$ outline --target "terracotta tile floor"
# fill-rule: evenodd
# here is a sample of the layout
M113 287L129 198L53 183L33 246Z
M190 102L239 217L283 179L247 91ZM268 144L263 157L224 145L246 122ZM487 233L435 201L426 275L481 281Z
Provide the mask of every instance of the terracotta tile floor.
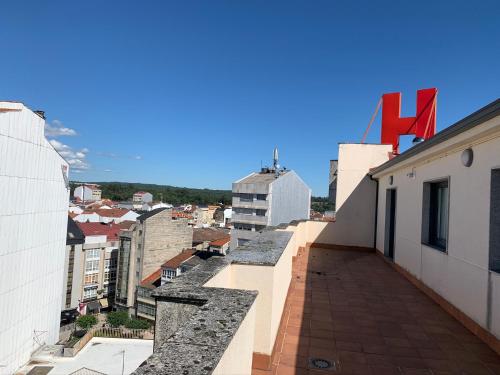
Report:
M253 375L289 374L326 375L338 373L367 375L374 374L462 374L485 375L500 374L500 357L436 304L376 255L372 253L318 249L305 250L301 248L294 263L294 272L272 359L272 371L253 370ZM338 370L311 370L309 364L310 358L322 358L337 364Z

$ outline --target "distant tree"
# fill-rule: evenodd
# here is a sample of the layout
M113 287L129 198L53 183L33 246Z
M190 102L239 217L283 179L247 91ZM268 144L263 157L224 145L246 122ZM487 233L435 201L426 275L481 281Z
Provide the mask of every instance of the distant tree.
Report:
M118 327L126 324L129 319L129 314L125 311L117 311L113 312L109 312L107 316L107 323L113 327Z
M147 329L150 327L150 323L148 321L140 319L130 319L125 323L125 327L131 329Z
M77 326L83 329L88 329L97 324L97 319L95 316L91 315L82 315L77 318L76 323Z

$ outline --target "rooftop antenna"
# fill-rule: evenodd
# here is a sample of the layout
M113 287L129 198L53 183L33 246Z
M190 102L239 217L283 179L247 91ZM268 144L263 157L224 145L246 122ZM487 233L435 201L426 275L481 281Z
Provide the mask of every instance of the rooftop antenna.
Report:
M279 173L278 154L278 149L279 148L275 147L273 153L273 168L275 172L276 175L280 174Z

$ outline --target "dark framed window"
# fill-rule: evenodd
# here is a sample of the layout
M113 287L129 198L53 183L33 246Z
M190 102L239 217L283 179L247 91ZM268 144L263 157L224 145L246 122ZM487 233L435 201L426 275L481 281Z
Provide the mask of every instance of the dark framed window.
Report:
M500 273L500 169L493 169L491 172L490 195L490 212L489 235L489 270Z
M422 226L422 243L441 251L446 251L447 247L448 237L449 207L449 179L435 181L425 182L423 188Z

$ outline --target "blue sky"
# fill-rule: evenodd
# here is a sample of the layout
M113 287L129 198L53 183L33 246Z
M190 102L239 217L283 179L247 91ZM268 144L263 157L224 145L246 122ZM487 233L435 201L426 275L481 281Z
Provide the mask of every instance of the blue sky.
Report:
M438 87L438 129L442 129L497 98L500 86L500 2L496 1L282 1L232 1L88 1L72 2L11 1L3 4L0 16L1 59L0 99L22 101L31 108L46 110L53 142L75 164L70 178L91 181L122 181L167 184L179 186L231 189L231 182L270 162L274 145L279 147L281 164L297 171L311 187L314 195L327 195L329 160L337 157L337 142L359 142L381 93L397 91L403 92L403 115L414 116L416 89ZM380 129L378 118L368 138L368 142L378 142Z

